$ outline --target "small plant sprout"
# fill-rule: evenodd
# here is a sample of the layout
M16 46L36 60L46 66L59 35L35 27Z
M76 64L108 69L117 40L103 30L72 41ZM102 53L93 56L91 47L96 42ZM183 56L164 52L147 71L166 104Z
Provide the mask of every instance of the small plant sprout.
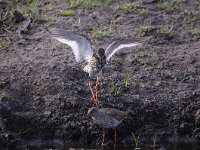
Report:
M148 13L149 11L150 10L146 8L134 7L134 12L135 12L140 15L144 15Z
M47 6L47 10L53 10L54 8L55 7L51 4L50 4L48 5Z
M52 18L49 18L47 21L47 25L48 27L53 26L56 22L57 21Z
M129 72L127 72L124 78L123 83L125 88L127 89L131 82L131 73Z
M136 55L140 57L148 57L149 56L149 52L145 50L141 50L137 52Z
M45 10L41 9L40 8L39 13L40 19L43 20L45 19Z
M164 1L166 2L162 2L161 5L161 7L165 9L166 11L171 12L169 11L174 11L177 7L177 2L176 1L168 2Z
M14 20L12 21L11 13L8 11L6 11L1 14L0 15L0 31L3 31L4 30L11 33L11 31L9 31L12 26L13 28L14 22Z
M171 36L172 35L174 31L174 27L173 23L169 26L165 26L161 25L159 29L159 33L162 35L167 35Z
M194 36L200 35L200 28L193 28L195 29L191 29L191 34Z
M142 36L147 36L149 33L155 29L156 28L151 25L151 23L152 25L151 20L148 19L148 20L144 22L144 24L140 26L140 27L135 29L135 30L139 36L144 37Z
M3 98L8 97L8 94L4 91L0 91L0 102L1 102Z
M80 6L82 8L88 9L89 8L95 7L96 5L96 1L92 0L88 0L86 1L82 1L77 5Z
M70 1L69 2L69 7L72 8L77 7L78 3L78 1L76 0L64 0L64 2Z
M70 16L74 13L73 12L72 10L68 10L64 11L66 10L61 10L60 13L61 15L66 16Z
M159 61L154 64L154 65L156 69L162 69L162 66L161 61L160 63Z
M150 26L142 26L140 27L135 31L140 35L138 36L145 36L150 30L151 29Z
M0 49L1 49L5 48L5 44L0 38Z
M94 7L98 6L102 6L102 8L107 8L112 1L113 0L64 0L64 2L69 3L69 8L76 8L74 7L87 8L85 9Z
M129 5L121 5L123 6L119 6L118 9L118 10L122 10L128 12L130 12L134 10L134 7Z
M108 28L107 26L108 29L106 31L102 31L94 28L94 29L91 30L92 36L92 37L99 38L100 38L111 35L112 31L112 22L113 24L112 20Z
M128 12L132 12L133 11L138 14L143 15L148 13L149 11L150 10L146 8L142 8L138 6L124 5L121 6L120 7L119 5L118 10L122 10Z
M137 150L141 149L140 146L141 145L140 138L140 133L137 137L134 133L132 133L134 145L135 146L135 150Z
M155 133L154 136L152 138L152 142L153 142L151 146L153 149L153 150L157 150L156 149L157 144L156 146L157 140L157 135Z
M111 86L111 94L114 96L118 95L120 92L121 87L117 86L117 84L116 83L112 83Z
M34 18L37 13L39 13L38 10L38 0L29 0L26 5L18 5L18 2L17 5L17 10L22 14L25 16L32 18Z
M196 20L196 16L191 12L190 13L186 13L185 16L184 20L188 23L190 23Z

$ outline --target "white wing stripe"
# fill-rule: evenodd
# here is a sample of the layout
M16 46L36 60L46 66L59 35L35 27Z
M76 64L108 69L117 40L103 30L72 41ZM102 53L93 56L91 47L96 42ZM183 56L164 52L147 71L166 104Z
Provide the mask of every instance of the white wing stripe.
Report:
M70 46L72 49L75 56L76 61L79 62L80 62L84 60L86 61L93 56L93 50L92 50L89 42L85 36L84 38L84 36L74 32L69 32L65 30L54 28L53 29L49 29L50 35L51 33L53 37L59 41Z
M107 58L106 57L107 61L112 57L112 55L120 49L125 48L137 46L143 44L138 42L124 44L118 45L120 43L115 42L113 43L107 48L105 53ZM115 46L116 43L116 48Z
M65 44L69 45L72 49L75 56L77 62L78 61L79 63L80 59L79 61L80 58L80 55L78 50L79 48L77 42L73 41L70 41L63 38L60 38L56 37L57 40Z

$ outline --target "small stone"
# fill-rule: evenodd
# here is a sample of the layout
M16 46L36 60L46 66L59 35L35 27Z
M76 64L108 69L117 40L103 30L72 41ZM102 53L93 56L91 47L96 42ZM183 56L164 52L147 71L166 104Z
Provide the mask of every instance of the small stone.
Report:
M49 117L51 115L51 111L46 111L42 114L46 117Z
M73 129L76 125L74 122L71 122L70 125Z
M193 91L192 95L193 93L193 96L199 96L200 94L200 90L199 89L194 91Z

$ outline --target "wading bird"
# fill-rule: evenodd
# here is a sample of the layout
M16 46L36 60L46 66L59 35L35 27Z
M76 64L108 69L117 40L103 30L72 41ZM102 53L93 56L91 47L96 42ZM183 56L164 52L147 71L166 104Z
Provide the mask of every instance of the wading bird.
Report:
M99 49L97 54L94 53L92 49L89 41L88 38L82 35L75 32L72 32L61 29L55 28L50 28L46 30L56 39L61 42L70 46L75 56L76 61L82 65L83 70L89 74L89 78L88 83L90 90L92 94L94 104L97 105L99 104L97 94L98 96L98 87L99 79L102 75L102 70L106 63L116 51L123 48L132 47L140 45L144 42L150 38L129 39L114 42L105 50L102 48ZM95 78L96 79L95 94L92 88L91 78Z
M101 108L101 109L97 107L90 107L92 108L88 109L87 116L90 117L91 117L95 124L102 128L102 145L104 145L105 135L105 128L113 128L114 130L114 145L116 145L117 135L116 131L116 127L124 120L122 119L128 118L128 113L126 112L111 108Z

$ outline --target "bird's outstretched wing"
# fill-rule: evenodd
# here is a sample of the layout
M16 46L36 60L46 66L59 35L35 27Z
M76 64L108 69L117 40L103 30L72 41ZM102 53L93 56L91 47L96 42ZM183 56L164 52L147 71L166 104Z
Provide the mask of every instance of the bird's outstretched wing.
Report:
M132 47L136 46L141 45L146 41L151 38L149 37L145 37L147 38L130 39L126 39L121 41L116 41L111 44L105 51L106 58L107 62L112 56L112 55L120 49L125 48Z
M86 61L92 57L93 55L93 50L91 48L90 43L86 37L75 32L70 32L62 29L54 28L47 29L47 30L54 38L63 43L69 45L72 49L75 56L76 61L79 62Z

